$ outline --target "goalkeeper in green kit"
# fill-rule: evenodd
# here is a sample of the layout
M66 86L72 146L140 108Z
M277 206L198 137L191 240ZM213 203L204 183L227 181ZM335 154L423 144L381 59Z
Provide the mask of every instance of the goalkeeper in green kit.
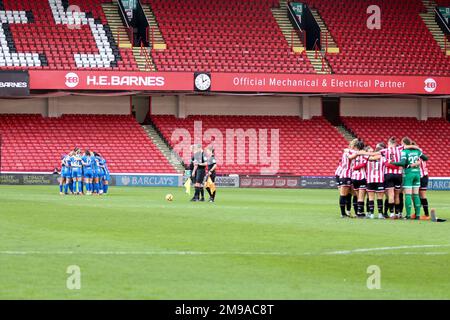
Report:
M420 181L420 169L419 158L427 162L428 158L420 149L412 148L408 148L412 143L411 139L407 137L403 137L402 143L405 147L401 154L401 160L398 162L391 162L391 164L404 167L403 188L405 192L406 219L413 219L420 220L420 215L421 203L419 195ZM411 216L412 206L414 203L415 215Z

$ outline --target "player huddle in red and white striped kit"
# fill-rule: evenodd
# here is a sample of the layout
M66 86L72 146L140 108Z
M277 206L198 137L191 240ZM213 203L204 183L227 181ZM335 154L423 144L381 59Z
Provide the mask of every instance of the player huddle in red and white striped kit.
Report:
M420 149L413 141L410 145L398 144L395 137L391 137L388 141L387 145L383 142L378 143L374 149L366 145L359 139L352 140L349 145L343 152L340 162L335 172L336 180L340 193L339 204L342 217L375 218L375 199L378 209L378 219L384 219L388 218L395 219L402 218L403 206L403 168L392 164L400 161L403 149ZM420 201L425 213L421 219L429 220L428 202L426 192L428 184L428 171L426 162L419 158L420 174L420 186L419 191ZM353 204L355 215L350 212Z

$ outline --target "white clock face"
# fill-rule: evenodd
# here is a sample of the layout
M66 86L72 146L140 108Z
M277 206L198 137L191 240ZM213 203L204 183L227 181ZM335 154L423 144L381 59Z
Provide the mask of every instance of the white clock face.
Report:
M205 74L199 74L195 79L195 85L198 90L205 91L209 89L211 85L211 79L209 75Z

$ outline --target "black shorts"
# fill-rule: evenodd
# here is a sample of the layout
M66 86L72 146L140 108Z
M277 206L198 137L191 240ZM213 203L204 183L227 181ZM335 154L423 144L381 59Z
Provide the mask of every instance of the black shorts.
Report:
M349 187L353 186L352 185L352 179L350 178L341 178L340 181L340 186Z
M396 190L400 190L402 187L403 180L403 176L400 174L385 174L385 178L384 187L386 189L390 189L395 188Z
M206 173L205 169L197 169L196 172L195 179L195 183L200 183L201 185L204 181L204 180Z
M353 188L355 190L366 190L367 186L367 182L366 179L361 179L363 180L352 180Z
M337 175L335 176L336 186L339 187L341 186L341 180L339 176Z
M420 182L420 190L427 190L428 185L429 181L429 179L428 175L421 177Z
M367 186L367 191L371 192L375 192L380 193L384 192L384 184L382 183L368 183Z

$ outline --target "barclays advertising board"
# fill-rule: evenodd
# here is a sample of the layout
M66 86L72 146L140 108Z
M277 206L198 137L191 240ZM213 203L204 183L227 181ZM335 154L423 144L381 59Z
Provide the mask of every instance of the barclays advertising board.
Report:
M180 183L181 176L175 175L116 175L114 177L116 186L125 186L148 187L179 187Z
M428 186L429 191L430 190L437 190L446 191L450 190L450 178L430 178Z

